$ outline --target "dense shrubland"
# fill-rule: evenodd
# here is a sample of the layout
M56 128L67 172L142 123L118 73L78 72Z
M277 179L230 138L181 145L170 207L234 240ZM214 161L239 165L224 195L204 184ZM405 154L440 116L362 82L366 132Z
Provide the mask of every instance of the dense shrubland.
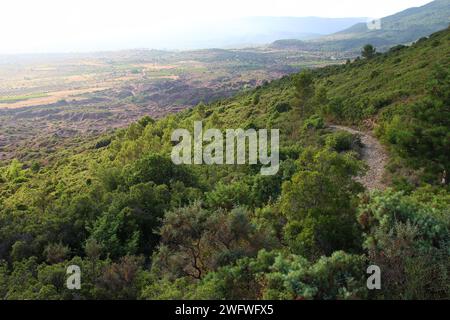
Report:
M450 33L447 29L407 48L398 47L385 54L372 56L343 65L309 71L279 80L229 99L191 109L155 121L147 117L100 140L86 143L86 151L61 158L47 165L12 162L0 168L0 299L333 299L450 298L450 236L450 199L448 183L442 175L449 171L450 129L449 73ZM275 176L261 176L259 166L175 166L170 159L172 131L177 128L193 129L193 121L202 120L205 128L281 128L280 170ZM359 158L360 143L357 137L347 133L334 132L326 128L326 121L365 126L369 120L391 155L386 181L391 187L384 191L368 192L352 178L364 173L366 166ZM366 267L372 263L382 269L382 290L369 292L366 287ZM66 267L73 264L82 268L82 289L73 291L65 288Z

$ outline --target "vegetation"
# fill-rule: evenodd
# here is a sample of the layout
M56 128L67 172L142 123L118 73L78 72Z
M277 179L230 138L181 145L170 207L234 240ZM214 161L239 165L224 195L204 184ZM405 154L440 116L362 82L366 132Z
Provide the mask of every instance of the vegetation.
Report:
M362 52L361 51L361 56L367 59L370 59L374 57L376 53L376 49L370 44L368 44L364 46Z
M233 97L173 114L156 121L147 117L102 139L87 143L82 151L61 155L57 161L33 163L12 161L0 169L0 298L7 299L394 299L449 299L450 267L450 189L442 174L449 171L450 130L449 71L450 30L446 29L407 48L397 48L369 59L360 59L348 64L317 69L277 80ZM170 159L172 131L177 128L192 130L194 121L202 120L205 128L281 128L280 169L275 176L261 176L259 165L175 166ZM366 170L359 157L360 144L357 137L327 129L327 121L373 127L390 152L391 158L386 182L390 187L383 191L367 191L354 178ZM79 265L82 271L82 290L68 290L65 285L67 265ZM380 265L382 272L382 289L371 291L366 288L367 265Z
M34 94L19 96L14 96L0 97L0 103L12 103L16 102L21 101L38 98L46 97L48 95L45 93L36 93L38 94Z

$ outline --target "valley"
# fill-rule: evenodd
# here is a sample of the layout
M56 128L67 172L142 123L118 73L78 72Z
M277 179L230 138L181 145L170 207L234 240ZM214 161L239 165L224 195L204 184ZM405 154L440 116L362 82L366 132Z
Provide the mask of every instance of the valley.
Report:
M267 82L295 72L302 68L317 67L343 62L346 57L323 53L314 53L295 50L281 50L261 47L236 50L215 49L192 51L176 51L138 50L85 54L67 54L44 56L0 56L0 160L7 160L16 157L22 160L41 158L61 147L72 145L78 137L94 136L125 126L145 115L155 118L203 103L207 103L232 96L238 92L252 89Z

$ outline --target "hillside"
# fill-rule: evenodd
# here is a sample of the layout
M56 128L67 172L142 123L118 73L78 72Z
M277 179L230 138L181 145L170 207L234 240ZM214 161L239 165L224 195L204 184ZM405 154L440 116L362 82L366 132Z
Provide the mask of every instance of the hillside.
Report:
M300 49L313 50L344 51L349 51L358 53L361 47L369 43L377 47L380 51L384 51L397 44L407 44L415 41L420 38L442 29L448 27L450 23L450 0L436 0L421 7L411 8L390 16L381 19L381 29L377 30L369 30L366 23L358 23L349 28L330 35L309 41L293 40L285 40L277 41L272 45L278 48L296 47Z
M0 298L9 299L409 299L448 299L450 208L450 189L443 172L449 172L450 126L450 28L419 41L410 47L397 46L386 53L340 65L304 71L207 105L203 104L157 120L146 117L99 140L80 142L76 149L61 151L51 163L13 161L0 169ZM185 128L192 132L195 121L202 121L204 128L280 129L280 167L277 174L268 177L260 174L260 165L175 165L170 157L173 145L170 138L175 129ZM331 125L357 126L362 130L372 129L389 153L389 162L384 183L390 187L383 191L368 192L356 179L367 171L359 137L351 133L332 130ZM64 286L65 267L74 264L83 269L83 286L75 293ZM366 267L374 264L383 270L382 290L368 291Z

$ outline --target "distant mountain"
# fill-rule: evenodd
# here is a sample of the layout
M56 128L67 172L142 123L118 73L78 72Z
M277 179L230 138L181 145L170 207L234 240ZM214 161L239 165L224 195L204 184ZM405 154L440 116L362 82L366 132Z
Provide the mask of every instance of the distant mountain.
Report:
M281 48L297 48L307 50L319 50L342 51L358 52L365 44L370 43L377 47L379 51L384 51L393 46L399 44L406 44L437 31L444 29L450 24L450 0L436 0L421 7L411 8L401 12L381 19L380 29L369 29L367 23L358 23L345 30L329 35L308 41L294 40L280 40L273 43L273 46Z
M309 40L330 34L367 20L365 17L339 18L298 17L244 17L215 21L211 21L199 22L194 25L188 25L183 32L183 37L179 32L173 33L162 29L157 38L153 39L144 35L139 38L138 43L129 46L131 47L142 47L164 49L195 49L218 48L234 48L271 43L279 39L288 38L293 38L305 40Z
M300 35L300 39L307 37L316 37L331 34L351 26L356 23L360 23L365 21L368 19L363 17L353 18L332 18L310 17L246 17L229 22L243 26L242 32L247 33L248 36L253 36L274 37L282 35ZM276 38L277 40L281 38Z

